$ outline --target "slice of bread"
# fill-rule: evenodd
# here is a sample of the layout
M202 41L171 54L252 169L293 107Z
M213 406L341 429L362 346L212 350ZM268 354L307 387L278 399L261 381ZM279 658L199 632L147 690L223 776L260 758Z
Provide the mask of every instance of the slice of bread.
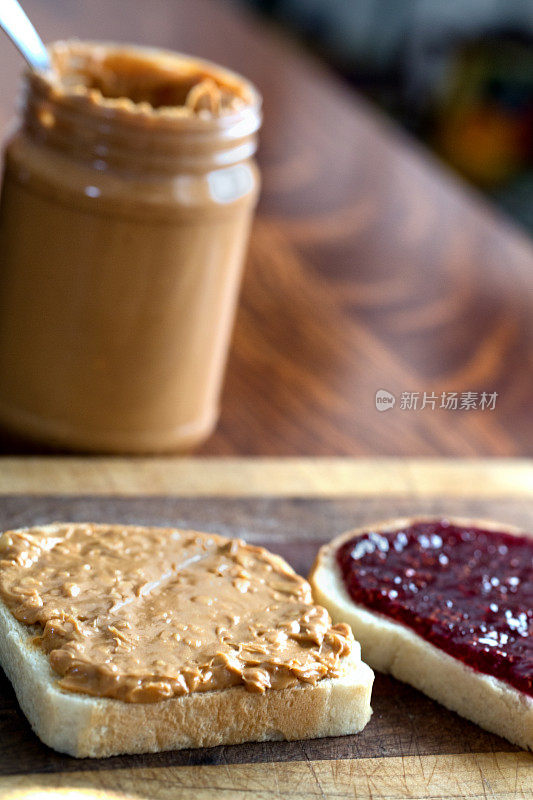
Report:
M309 577L315 601L328 609L334 623L342 621L351 625L355 638L360 642L364 661L375 669L392 675L402 681L408 683L462 716L524 748L533 749L533 698L501 680L477 671L428 642L409 628L379 613L371 611L353 601L346 589L336 559L336 551L346 541L371 530L379 533L400 530L417 522L430 521L428 517L396 519L354 530L337 537L320 549ZM450 523L512 533L524 533L516 528L483 520L447 518Z
M249 741L290 740L358 733L366 726L371 714L370 699L373 680L373 671L360 660L360 646L356 643L350 655L341 660L342 673L337 678L320 680L315 685L303 683L280 690L267 690L262 694L249 692L242 685L215 691L197 692L152 703L133 703L69 692L58 686L58 675L52 670L47 655L32 642L39 629L19 623L4 603L0 602L0 663L14 687L20 705L35 732L45 744L76 757L98 757L240 743Z

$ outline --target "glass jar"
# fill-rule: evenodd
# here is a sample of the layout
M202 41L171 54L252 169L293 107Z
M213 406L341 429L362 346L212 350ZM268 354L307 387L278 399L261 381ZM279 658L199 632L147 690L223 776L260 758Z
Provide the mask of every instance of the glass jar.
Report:
M52 46L55 75L25 74L21 125L7 143L0 215L0 423L15 432L57 446L90 451L123 452L186 451L205 439L216 425L219 398L252 216L258 194L259 178L254 156L261 119L260 97L250 82L213 64L159 50L75 42Z

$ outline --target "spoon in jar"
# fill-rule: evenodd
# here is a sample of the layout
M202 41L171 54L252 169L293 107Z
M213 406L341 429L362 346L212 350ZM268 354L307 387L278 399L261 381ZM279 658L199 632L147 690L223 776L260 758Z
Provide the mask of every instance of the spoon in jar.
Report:
M0 26L19 50L31 68L36 71L45 71L51 68L49 55L41 39L26 14L16 0L0 0Z

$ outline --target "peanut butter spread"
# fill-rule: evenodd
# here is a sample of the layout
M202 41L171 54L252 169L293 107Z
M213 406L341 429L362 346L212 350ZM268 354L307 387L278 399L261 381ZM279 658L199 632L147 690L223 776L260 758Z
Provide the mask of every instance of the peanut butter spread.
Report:
M138 47L69 41L54 43L50 49L52 70L41 77L49 83L55 92L84 103L105 109L157 115L214 117L233 113L256 100L254 90L233 73L202 60L183 56L167 51Z
M342 659L352 651L354 641L349 625L332 625L326 609L312 604L310 585L277 556L260 547L248 545L241 540L183 530L111 525L66 524L6 532L0 539L0 597L19 621L37 629L36 643L47 653L52 667L60 676L59 685L67 690L132 702L155 702L164 698L240 685L253 692L285 688L301 682L312 683L339 675Z

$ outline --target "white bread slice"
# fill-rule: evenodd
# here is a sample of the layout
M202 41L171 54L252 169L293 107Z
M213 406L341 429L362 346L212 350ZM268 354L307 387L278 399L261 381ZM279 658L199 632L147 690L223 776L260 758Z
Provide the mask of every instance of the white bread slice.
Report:
M391 674L398 679L413 686L462 716L524 748L533 749L533 698L519 691L503 681L475 670L431 644L409 628L378 613L370 611L353 601L346 590L335 556L340 545L353 537L370 531L389 532L432 518L418 517L391 520L342 534L320 549L309 577L315 601L327 608L334 623L342 621L351 625L355 638L361 643L363 660L376 670ZM472 526L517 534L523 532L516 528L484 520L446 517L454 525Z
M97 757L242 743L248 741L291 740L359 733L371 717L370 698L374 675L371 669L360 660L360 646L356 643L350 656L342 660L343 672L338 678L321 680L316 685L302 684L280 690L268 690L261 694L251 693L242 686L170 698L154 703L132 703L68 692L58 686L58 675L51 669L47 656L31 641L38 631L17 621L5 604L0 601L0 663L13 686L20 705L35 732L44 743L57 750L76 757Z

